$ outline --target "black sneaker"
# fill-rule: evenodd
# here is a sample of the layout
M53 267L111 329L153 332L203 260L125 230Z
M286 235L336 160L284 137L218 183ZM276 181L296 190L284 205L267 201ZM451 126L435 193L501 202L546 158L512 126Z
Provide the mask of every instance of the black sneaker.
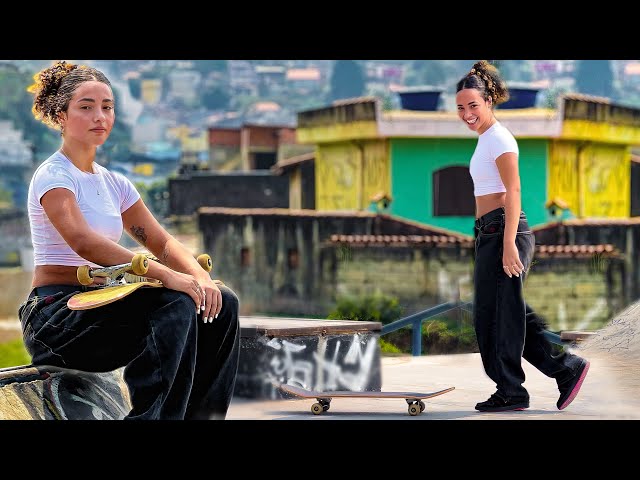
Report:
M571 379L558 387L560 391L560 396L557 402L557 407L560 411L564 409L574 400L578 393L589 369L590 362L584 360L577 374Z
M492 394L488 400L476 404L475 409L482 412L497 412L519 410L523 410L529 407L529 400L510 401L505 401L503 398L496 394Z

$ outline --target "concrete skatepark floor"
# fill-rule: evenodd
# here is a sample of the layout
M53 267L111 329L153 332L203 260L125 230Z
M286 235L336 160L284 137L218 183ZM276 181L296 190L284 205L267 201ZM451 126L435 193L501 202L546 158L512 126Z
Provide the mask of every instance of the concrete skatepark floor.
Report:
M557 410L556 403L559 394L555 381L545 376L524 360L523 365L526 376L525 386L530 394L530 408L524 411L495 413L480 413L473 408L476 402L485 400L496 388L484 372L479 354L434 355L390 357L382 357L382 390L428 392L454 386L454 391L426 401L426 410L418 416L409 416L405 401L398 399L333 399L329 412L314 416L309 409L315 400L303 399L288 399L257 401L234 398L228 413L228 420L345 420L350 419L411 420L533 420L640 420L640 320L640 302L636 302L615 317L608 325L586 340L568 348L591 361L590 370L577 397L569 407L562 411Z

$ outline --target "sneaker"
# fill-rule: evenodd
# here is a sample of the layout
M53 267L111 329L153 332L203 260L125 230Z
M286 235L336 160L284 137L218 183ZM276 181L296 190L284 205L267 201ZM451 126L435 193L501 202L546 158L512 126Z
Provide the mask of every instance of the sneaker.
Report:
M496 394L492 394L488 400L476 404L475 409L484 412L497 412L517 410L523 410L529 407L529 400L511 401L505 401L503 398Z
M558 387L560 391L560 396L557 402L557 408L561 410L565 409L574 400L578 393L589 369L590 364L591 363L585 360L582 365L578 373L571 379Z

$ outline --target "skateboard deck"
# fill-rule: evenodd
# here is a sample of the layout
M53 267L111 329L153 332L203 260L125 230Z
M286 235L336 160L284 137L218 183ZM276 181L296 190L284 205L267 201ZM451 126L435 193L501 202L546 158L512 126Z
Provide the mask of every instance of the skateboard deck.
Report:
M143 276L148 270L148 261L159 261L155 256L147 253L141 253L135 255L130 263L100 268L92 268L87 265L79 266L77 273L78 281L83 285L91 285L96 277L102 277L106 279L106 283L102 286L96 287L91 291L86 291L72 296L67 303L68 308L72 310L86 310L100 307L122 299L140 288L151 287L164 287L160 281L152 279L150 280ZM204 270L210 272L213 266L210 256L206 254L202 254L197 257L197 261ZM223 284L219 280L214 280L217 284Z
M79 293L70 298L67 303L68 308L72 310L85 310L99 307L120 300L136 290L143 287L163 287L163 284L159 282L145 282L129 283L104 287L99 287L92 291Z
M323 413L329 410L331 400L336 397L355 398L400 398L405 400L408 405L408 412L410 416L415 416L423 412L425 408L424 400L438 396L453 391L456 387L451 387L441 390L427 393L423 392L385 391L332 391L322 392L313 390L309 390L295 386L281 383L276 386L284 392L288 393L301 398L310 398L318 400L311 406L311 412L316 415Z

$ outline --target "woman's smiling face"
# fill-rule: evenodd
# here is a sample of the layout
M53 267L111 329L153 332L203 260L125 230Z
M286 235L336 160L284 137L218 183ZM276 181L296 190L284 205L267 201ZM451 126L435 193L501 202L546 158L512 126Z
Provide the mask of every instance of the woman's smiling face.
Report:
M456 100L458 115L461 120L468 126L468 128L481 134L489 128L493 122L493 113L491 107L491 100L485 100L482 96L479 91L473 88L467 88L459 91L456 95Z

